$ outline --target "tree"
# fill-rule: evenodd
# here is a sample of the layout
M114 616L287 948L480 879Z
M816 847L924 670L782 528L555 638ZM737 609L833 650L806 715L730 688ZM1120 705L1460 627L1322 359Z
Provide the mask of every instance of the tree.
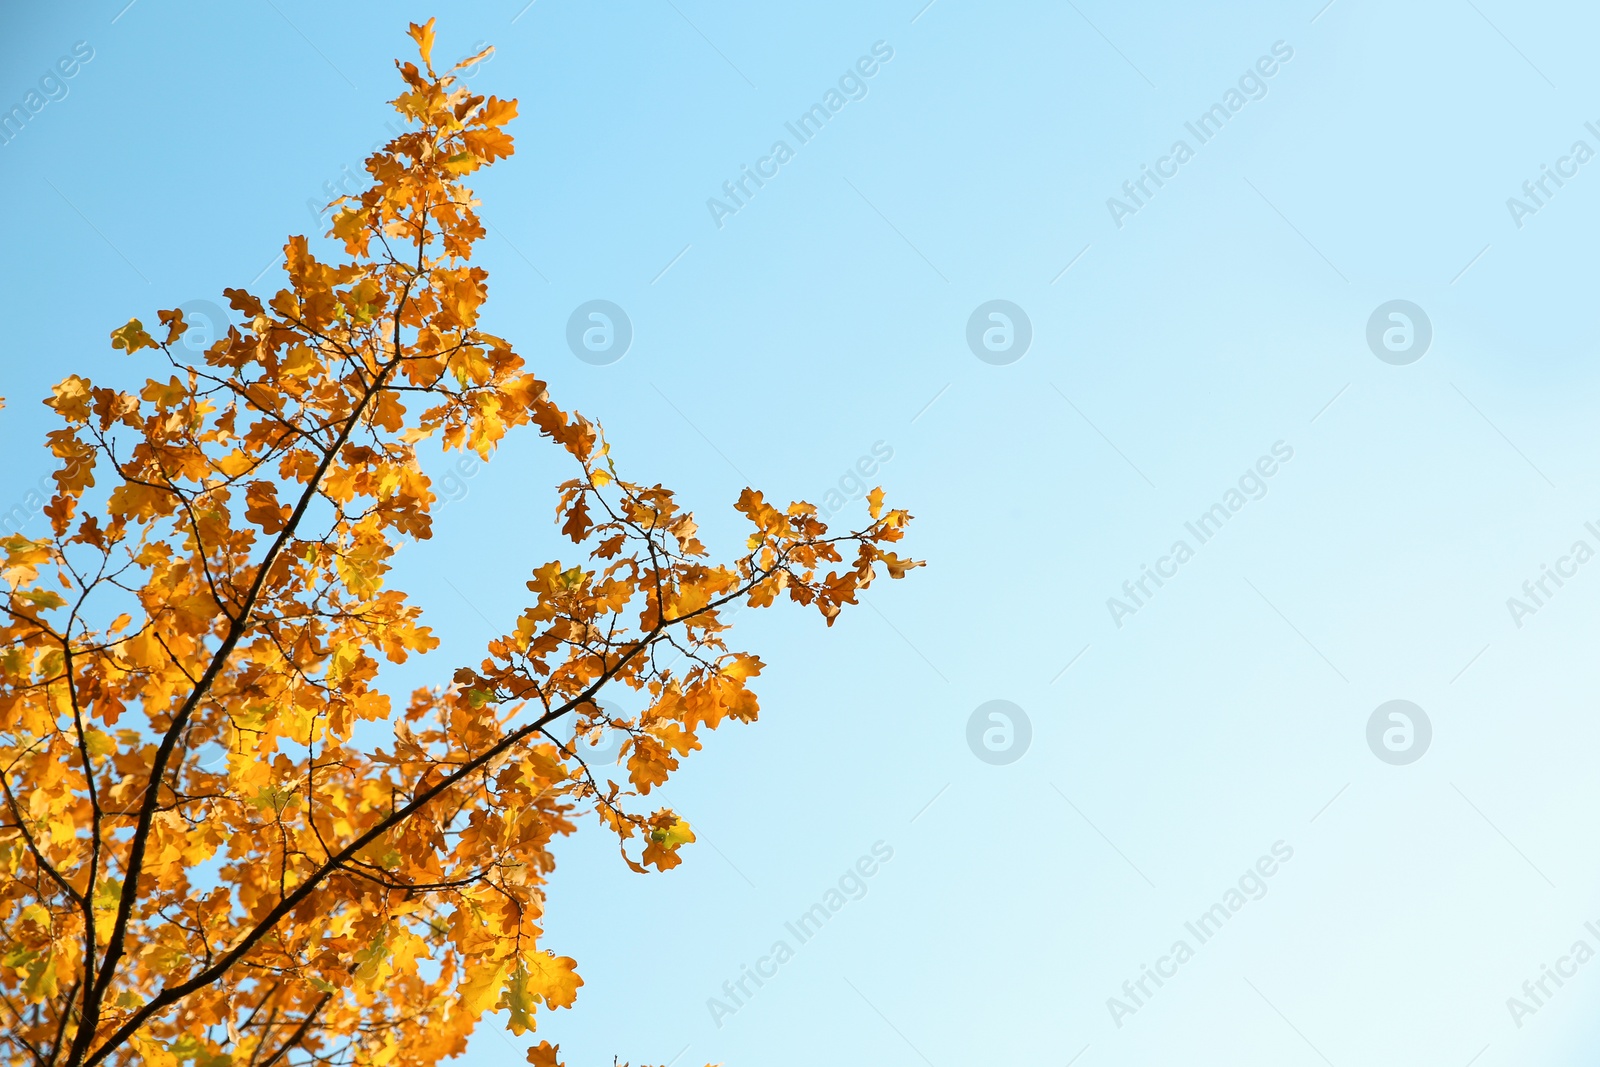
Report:
M112 333L113 347L161 366L136 392L68 376L45 402L61 423L46 436L57 466L48 537L0 540L4 612L0 632L0 1059L39 1067L272 1065L295 1062L430 1065L459 1052L485 1011L506 1010L513 1033L532 1030L538 1010L572 1005L581 981L573 960L542 947L540 923L553 843L591 811L636 872L674 867L694 833L678 814L639 806L721 722L755 720L759 657L726 646L729 609L768 606L783 595L832 619L882 572L898 579L918 563L890 552L910 518L873 491L864 529L833 535L806 502L778 508L747 488L735 505L753 528L740 554L716 563L670 490L624 480L597 424L557 406L506 341L477 327L488 278L470 259L483 230L463 178L511 153L515 102L471 94L448 72L433 70L433 23L411 26L422 64L398 64L406 90L392 102L408 127L366 161L372 187L337 202L330 233L344 249L325 261L299 236L286 244L288 285L265 302L241 288L223 291L244 322L192 359L177 344L187 326L180 311L162 311L154 333L135 319ZM427 439L488 458L505 433L528 423L568 453L576 476L560 485L556 517L580 562L548 561L531 572L532 602L474 665L396 708L379 685L380 660L397 664L437 646L417 607L384 579L402 543L429 537L432 494L416 450ZM617 766L589 766L560 719L581 739L609 729L624 734ZM607 687L628 687L649 706L633 719L607 713L598 696ZM557 1049L543 1042L529 1060L555 1065Z

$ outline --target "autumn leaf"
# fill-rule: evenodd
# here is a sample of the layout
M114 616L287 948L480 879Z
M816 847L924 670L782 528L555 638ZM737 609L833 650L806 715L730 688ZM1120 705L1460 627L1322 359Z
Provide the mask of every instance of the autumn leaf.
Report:
M513 100L502 100L491 95L484 103L480 116L480 122L486 126L499 127L505 125L517 116L517 102Z
M156 344L136 317L111 334L113 348L126 350L130 355L144 348L155 348Z
M471 55L466 57L459 61L451 68L451 72L468 68L488 59L495 51L493 46L488 46Z
M549 952L533 954L527 962L527 987L531 994L552 1008L571 1007L576 1000L577 990L583 984L583 979L576 974L576 961L569 957L558 957Z
M491 1007L499 996L509 967L504 963L495 963L487 961L467 961L467 979L462 981L458 989L458 1004L464 1016L476 1019Z
M265 533L274 533L284 528L288 519L287 508L277 502L277 487L274 483L266 481L257 481L249 484L246 497L248 505L245 515L247 520L261 527Z
M553 1045L546 1041L541 1041L539 1044L529 1049L526 1055L527 1061L535 1067L564 1067L559 1058L559 1045Z
M420 25L413 23L409 24L408 33L418 44L420 56L425 64L431 66L431 54L435 35L434 31L435 19L431 18L424 24Z
M508 1029L519 1036L534 1027L535 995L528 990L529 973L525 965L519 965L512 975L496 1008L508 1012Z

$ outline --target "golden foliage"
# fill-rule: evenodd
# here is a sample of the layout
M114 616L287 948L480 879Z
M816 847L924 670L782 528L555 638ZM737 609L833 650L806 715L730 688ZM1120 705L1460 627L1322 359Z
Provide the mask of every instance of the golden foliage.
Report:
M833 619L880 571L899 577L916 564L889 551L910 518L873 495L866 529L832 535L809 503L776 507L748 488L736 505L753 529L740 555L716 562L670 491L625 480L595 423L558 407L505 340L478 328L488 277L469 260L484 231L463 178L510 153L515 102L473 95L431 64L432 24L412 27L422 62L398 65L407 89L392 102L408 128L367 160L371 188L340 202L331 227L344 255L325 262L302 236L286 244L288 286L264 300L239 288L224 293L244 321L193 361L182 359L183 314L164 310L153 332L135 319L111 334L113 347L163 367L132 392L69 376L46 402L60 420L47 445L59 462L48 537L0 539L0 1013L0 1062L15 1064L260 1065L308 1060L420 1067L459 1053L484 1012L503 1009L515 1034L534 1029L539 1011L572 1005L582 983L573 960L544 948L540 924L553 842L592 812L636 871L675 867L694 832L671 810L634 810L720 722L755 720L758 657L726 647L727 610L788 598ZM434 497L415 450L426 439L488 457L506 433L528 423L568 453L577 475L559 487L558 520L578 560L545 562L527 583L533 601L477 663L397 709L379 686L380 669L438 644L405 593L386 585L393 555L405 541L428 538ZM592 769L552 729L565 716L580 737L607 728L626 734L619 770ZM609 718L597 697L607 686L634 689L649 706L634 719ZM373 747L360 723L384 724L392 742ZM530 1062L556 1064L555 1046L541 1042Z

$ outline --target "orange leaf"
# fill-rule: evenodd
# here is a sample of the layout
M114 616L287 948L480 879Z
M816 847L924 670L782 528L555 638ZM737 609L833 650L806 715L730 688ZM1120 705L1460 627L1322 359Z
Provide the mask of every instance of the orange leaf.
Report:
M431 68L431 52L433 47L435 35L434 31L435 19L431 17L425 24L419 25L415 23L410 24L408 29L409 35L417 42L422 61Z
M535 1067L565 1067L558 1058L559 1050L559 1045L553 1045L547 1041L541 1041L538 1045L531 1048L527 1051L527 1061Z

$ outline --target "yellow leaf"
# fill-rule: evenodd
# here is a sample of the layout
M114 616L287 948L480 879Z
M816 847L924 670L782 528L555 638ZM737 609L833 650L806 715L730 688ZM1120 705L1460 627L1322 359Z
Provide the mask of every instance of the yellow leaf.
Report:
M139 1062L146 1067L177 1067L179 1058L163 1044L153 1039L134 1037L132 1043L139 1057Z
M466 961L464 976L458 987L459 1004L466 1018L475 1020L483 1015L497 1000L508 969L507 963L479 959Z
M425 64L431 65L431 53L434 42L435 35L434 31L435 19L431 17L425 24L419 25L415 23L410 23L408 33L418 44L420 54Z
M575 1001L578 988L585 982L576 972L576 961L570 957L558 957L547 951L533 954L525 963L527 970L527 988L530 994L539 998L547 1005L553 1008L570 1007Z
M53 398L46 402L67 420L81 423L88 419L90 412L91 387L88 381L76 375L71 375L53 388Z
M125 325L111 334L113 348L126 350L130 354L145 348L157 348L156 344L137 318L133 318Z
M674 821L664 827L652 831L650 836L652 840L670 849L674 849L683 844L692 843L696 840L689 823L680 817L676 817Z
M248 455L238 449L234 449L216 461L217 468L225 475L230 478L237 477L252 469L254 462Z
M305 345L296 345L289 350L283 362L282 369L284 374L293 377L306 378L320 366L320 360L315 350Z
M49 818L49 824L50 834L52 843L58 847L65 845L74 839L76 831L70 812L63 812Z

